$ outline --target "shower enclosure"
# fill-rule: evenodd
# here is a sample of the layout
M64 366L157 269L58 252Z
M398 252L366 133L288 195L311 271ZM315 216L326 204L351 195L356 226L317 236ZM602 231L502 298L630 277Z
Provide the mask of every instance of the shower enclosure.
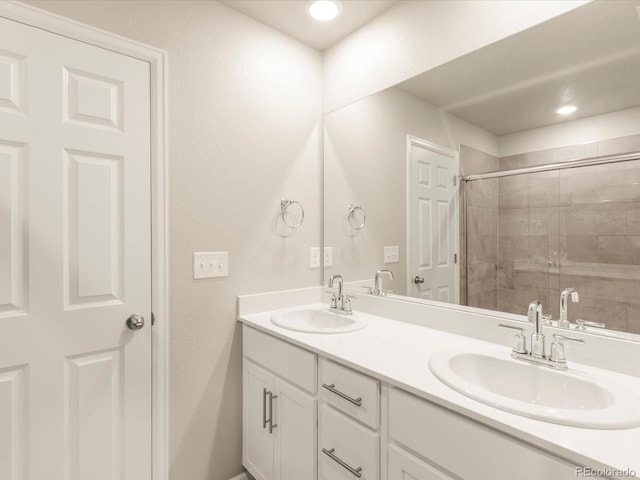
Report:
M580 302L569 305L569 319L574 322L578 319L606 323L606 328L640 334L640 152L519 168L517 155L508 162L499 161L499 166L508 168L487 173L463 176L462 186L462 238L461 301L466 305L512 313L524 314L530 301L539 300L543 305L545 314L558 319L560 294L564 288L573 287L579 292Z

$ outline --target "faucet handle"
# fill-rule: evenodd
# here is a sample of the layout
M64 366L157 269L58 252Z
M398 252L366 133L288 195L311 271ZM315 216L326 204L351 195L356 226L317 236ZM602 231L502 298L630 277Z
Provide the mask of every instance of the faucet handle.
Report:
M353 297L345 294L343 297L343 307L342 309L344 313L349 314L353 313L352 307L351 304L351 300L357 300L357 297Z
M554 340L551 345L551 351L549 359L554 362L564 363L566 360L564 345L560 340L566 340L584 343L583 339L556 334L553 334L553 338Z
M599 328L604 328L607 326L603 323L587 321L582 319L577 319L576 322L576 326L575 330L578 331L587 331L586 325L587 326Z
M363 285L359 288L365 289L367 294L373 294L373 288L365 285Z
M527 353L526 346L526 338L524 334L524 328L503 324L499 324L499 327L507 328L520 331L515 335L513 347L512 351L515 353L525 354Z

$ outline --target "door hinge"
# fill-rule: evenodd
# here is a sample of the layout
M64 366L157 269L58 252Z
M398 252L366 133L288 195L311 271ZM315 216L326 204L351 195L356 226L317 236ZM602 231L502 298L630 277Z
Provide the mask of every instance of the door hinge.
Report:
M457 176L454 175L453 178L453 186L457 186Z
M151 312L151 325L154 326L155 324L155 317L153 312Z
M456 253L454 253L454 264L457 264L458 262L458 254Z

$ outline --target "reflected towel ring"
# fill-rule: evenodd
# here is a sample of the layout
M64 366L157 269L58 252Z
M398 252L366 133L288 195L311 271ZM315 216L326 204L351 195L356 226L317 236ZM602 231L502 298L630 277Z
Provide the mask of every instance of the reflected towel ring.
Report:
M348 212L348 223L354 230L358 230L363 228L365 224L366 220L366 213L362 207L354 204L350 204ZM361 215L361 219L356 218ZM357 213L360 212L360 214Z
M297 201L293 200L282 199L280 204L281 206L281 217L284 223L288 228L293 229L298 229L302 224L304 220L304 209L301 203ZM289 208L295 204L299 205L300 212L300 219L298 223L292 224L287 221L287 213Z

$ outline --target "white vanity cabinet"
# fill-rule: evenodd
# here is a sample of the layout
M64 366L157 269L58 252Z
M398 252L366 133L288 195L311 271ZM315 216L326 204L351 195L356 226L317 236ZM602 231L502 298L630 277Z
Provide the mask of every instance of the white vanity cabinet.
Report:
M257 480L316 480L317 402L315 395L316 377L316 355L253 329L245 327L243 333L244 356L243 363L243 464Z
M351 480L357 478L364 480L380 480L380 383L372 378L328 360L319 359L320 370L319 391L320 405L319 420L318 471L320 480Z
M245 325L243 331L243 366L244 384L243 407L243 464L257 480L405 480L501 480L576 479L576 464L399 388L334 361L330 361L304 349Z

